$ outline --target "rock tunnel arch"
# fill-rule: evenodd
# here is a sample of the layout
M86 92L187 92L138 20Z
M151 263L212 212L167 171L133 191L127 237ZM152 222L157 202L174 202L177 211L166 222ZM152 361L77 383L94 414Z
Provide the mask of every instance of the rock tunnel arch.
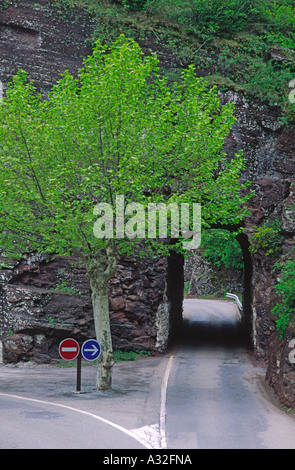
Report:
M168 259L167 280L167 297L169 305L169 322L168 347L173 347L179 341L183 328L183 311L184 289L184 271L185 267L184 256L179 253L173 251ZM252 281L253 269L251 253L249 249L250 243L247 234L243 233L237 233L236 238L240 246L244 265L243 287L242 296L242 310L241 325L243 333L243 341L248 348L253 348L255 345L255 324L253 316L252 301L253 292L252 291ZM235 232L238 227L226 226L212 226L211 229L222 229L231 232Z

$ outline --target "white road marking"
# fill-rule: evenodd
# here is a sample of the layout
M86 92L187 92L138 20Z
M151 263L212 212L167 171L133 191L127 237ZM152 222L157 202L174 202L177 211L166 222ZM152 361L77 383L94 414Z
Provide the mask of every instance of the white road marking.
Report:
M172 354L169 359L161 387L161 394L160 417L160 432L161 446L162 450L167 448L166 432L166 407L167 389L169 377L174 357Z
M144 427L132 429L131 431L145 442L153 449L161 449L161 439L159 427L159 424L151 424L153 425L142 426Z
M147 440L142 439L131 431L128 430L123 427L112 422L95 414L66 405L61 404L42 400L25 397L11 394L1 393L0 392L0 396L4 396L24 400L50 405L66 409L86 415L102 422L113 427L129 436L130 437L136 440L146 448L151 449L153 448L145 441Z

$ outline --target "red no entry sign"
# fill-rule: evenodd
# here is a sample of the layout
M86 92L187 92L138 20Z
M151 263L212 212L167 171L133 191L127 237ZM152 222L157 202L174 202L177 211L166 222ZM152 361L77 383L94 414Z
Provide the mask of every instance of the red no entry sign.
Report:
M75 340L71 338L67 338L62 341L59 346L59 353L62 358L66 360L71 360L75 359L78 355L80 350L79 345L76 340Z

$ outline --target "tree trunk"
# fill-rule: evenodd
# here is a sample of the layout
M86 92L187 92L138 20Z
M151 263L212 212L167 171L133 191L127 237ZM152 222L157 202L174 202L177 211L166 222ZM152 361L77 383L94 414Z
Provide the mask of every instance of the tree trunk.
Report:
M86 270L90 281L90 285L92 293L92 299L94 322L96 334L96 338L101 347L101 354L98 360L98 365L96 386L98 390L107 390L111 388L112 380L112 369L114 364L112 342L110 324L109 306L108 291L109 281L115 274L117 266L116 257L112 245L108 244L106 249L107 257L107 265L103 262L99 256L89 259L86 264Z
M106 390L111 388L112 380L112 368L114 363L111 333L110 326L109 306L108 297L108 282L102 279L99 283L97 278L92 284L92 300L96 338L101 347L101 354L98 363L97 378L96 385L98 390ZM97 289L97 284L99 284L101 288ZM96 287L93 287L94 283Z

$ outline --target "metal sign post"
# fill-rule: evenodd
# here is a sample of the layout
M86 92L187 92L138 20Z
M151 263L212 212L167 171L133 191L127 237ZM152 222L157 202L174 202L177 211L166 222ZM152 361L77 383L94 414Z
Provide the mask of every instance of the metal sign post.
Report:
M62 341L61 342L59 346L59 353L63 360L69 360L67 361L73 360L77 357L77 364L76 362L77 367L76 384L76 391L79 392L81 391L81 363L82 355L81 357L80 347L77 341L71 338L67 338Z
M82 357L80 353L77 358L77 367L76 384L76 391L79 392L81 391L81 369Z
M81 391L81 376L82 360L82 356L88 361L94 361L100 356L101 350L100 344L94 339L90 339L84 342L81 349L77 341L71 338L67 338L62 341L59 345L59 353L62 358L66 360L72 360L77 358L77 362L76 364L77 368L76 373L76 391L79 392Z

